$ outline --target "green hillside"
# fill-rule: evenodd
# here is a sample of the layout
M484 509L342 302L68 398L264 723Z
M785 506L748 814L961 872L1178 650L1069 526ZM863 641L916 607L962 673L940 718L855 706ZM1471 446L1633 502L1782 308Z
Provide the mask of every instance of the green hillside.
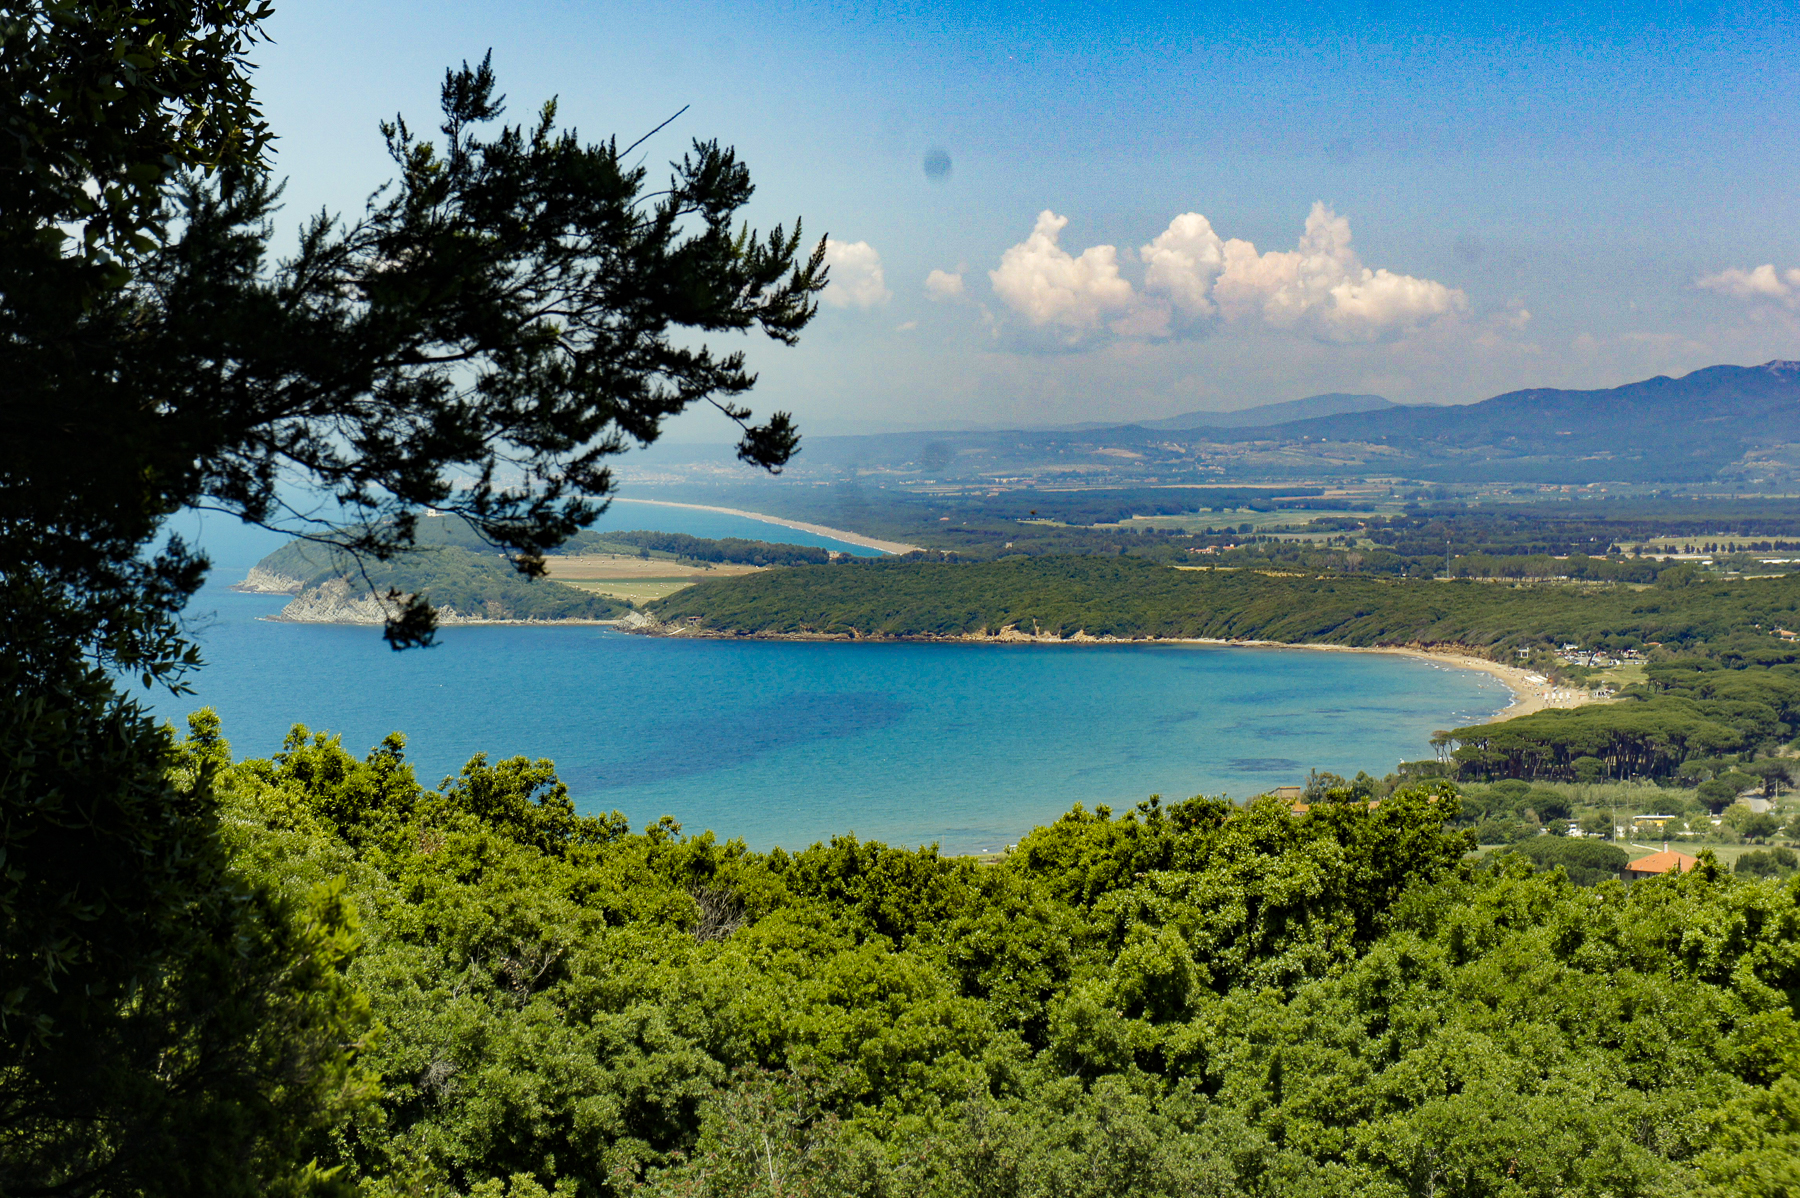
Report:
M398 591L424 595L434 606L453 608L460 614L502 619L609 619L625 614L629 605L547 579L527 580L462 519L439 516L419 521L419 551L390 562L359 563L333 548L297 538L260 560L257 568L299 582L303 591L340 578L348 580L354 593ZM648 530L584 532L564 546L564 553L639 555L676 562L740 563L763 566L820 564L830 561L830 552L819 547L786 545L735 538L711 539Z
M518 620L610 619L623 615L629 609L611 599L546 579L531 580L521 576L509 561L491 550L485 553L443 544L388 563L372 562L360 566L343 556L309 543L294 541L259 561L259 568L301 580L303 591L342 577L350 583L353 594L386 594L391 588L405 594L420 594L438 608L453 608L459 615Z
M1260 573L1248 570L1176 570L1133 558L1062 556L951 564L892 559L859 561L706 581L661 602L654 609L665 618L699 617L719 631L899 636L954 636L996 632L1008 626L1066 637L1080 631L1093 636L1256 639L1353 645L1451 644L1487 648L1576 643L1620 648L1717 640L1735 630L1800 621L1800 579L1778 578L1704 582L1685 587L1613 588L1576 591L1561 587Z

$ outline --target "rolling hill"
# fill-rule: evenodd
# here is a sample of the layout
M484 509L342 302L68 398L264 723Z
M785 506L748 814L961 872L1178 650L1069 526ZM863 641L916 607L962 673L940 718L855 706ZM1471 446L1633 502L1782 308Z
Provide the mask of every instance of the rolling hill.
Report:
M1714 366L1677 378L1661 376L1605 390L1529 389L1462 406L1408 407L1327 416L1222 434L1234 438L1342 442L1381 446L1413 460L1412 473L1477 481L1708 480L1727 472L1754 473L1758 461L1779 465L1782 448L1800 443L1800 362L1772 361L1756 367Z
M1133 422L1140 428L1164 430L1183 430L1209 428L1267 427L1302 420L1352 413L1389 410L1400 406L1380 396L1366 394L1329 393L1226 412L1197 411L1157 420Z
M1291 480L1377 475L1455 482L1582 483L1596 482L1727 482L1765 490L1800 486L1800 362L1773 361L1757 366L1714 365L1678 378L1660 376L1604 390L1536 389L1511 392L1468 405L1394 405L1379 397L1333 394L1230 413L1194 413L1149 423L1054 430L913 433L813 439L805 446L810 465L880 470L950 481L1014 475L1086 483Z

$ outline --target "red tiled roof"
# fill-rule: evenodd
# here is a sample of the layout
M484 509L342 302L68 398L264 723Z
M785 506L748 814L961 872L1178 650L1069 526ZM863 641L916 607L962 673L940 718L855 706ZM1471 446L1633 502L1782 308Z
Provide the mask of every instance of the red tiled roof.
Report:
M1632 861L1627 864L1624 871L1628 875L1652 876L1677 870L1688 873L1698 865L1697 858L1671 851L1662 851Z

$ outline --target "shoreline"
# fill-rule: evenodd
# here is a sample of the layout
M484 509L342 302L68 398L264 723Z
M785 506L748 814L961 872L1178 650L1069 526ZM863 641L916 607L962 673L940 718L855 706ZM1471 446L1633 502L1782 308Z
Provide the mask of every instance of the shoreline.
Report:
M735 632L635 622L628 617L618 628L626 634L684 638L835 642L998 644L1055 646L1160 644L1165 645L1199 645L1230 648L1274 648L1397 655L1487 674L1505 686L1511 697L1510 702L1481 722L1492 723L1526 716L1548 709L1567 709L1605 700L1594 699L1585 692L1553 687L1531 671L1478 656L1465 647L1430 647L1414 645L1354 646L1328 643L1206 638L1146 637L1136 638L1094 637L1080 631L1068 637L1027 634L1008 627L997 634L942 636L890 636L868 637L846 634Z
M439 619L439 628L482 626L508 626L531 627L576 626L615 627L623 623L622 619L591 619L579 618L557 619L513 619L459 618ZM382 621L355 619L297 619L276 614L253 617L257 621L310 626L369 627L382 627Z
M921 551L921 547L905 543L886 541L826 526L776 517L761 513L719 506L625 497L614 497L612 503L637 503L734 515L831 538L845 543L879 550L884 553L897 555Z
M1056 646L1107 645L1194 645L1227 648L1279 648L1344 653L1369 653L1402 656L1484 674L1500 682L1509 692L1510 702L1481 722L1492 723L1526 716L1548 709L1567 709L1605 700L1591 698L1586 692L1557 689L1525 669L1484 658L1461 648L1388 645L1356 646L1326 643L1208 638L1135 638L1093 637L1081 632L1067 638L1024 634L1010 628L996 635L862 637L854 635L739 633L638 622L635 612L616 619L517 619L453 618L442 623L442 627L606 627L627 634L693 639L866 643L923 643ZM378 620L311 620L287 618L278 614L256 617L260 621L299 625L375 627Z
M1500 681L1512 694L1512 703L1485 721L1490 723L1529 715L1548 709L1566 709L1604 701L1589 697L1586 693L1551 686L1548 682L1532 682L1533 677L1542 678L1530 671L1477 656L1461 649L1440 649L1404 646L1373 646L1363 647L1326 644L1299 644L1286 647L1345 652L1387 653L1447 664L1453 667L1484 673ZM1280 642L1220 642L1209 643L1240 645L1280 645Z

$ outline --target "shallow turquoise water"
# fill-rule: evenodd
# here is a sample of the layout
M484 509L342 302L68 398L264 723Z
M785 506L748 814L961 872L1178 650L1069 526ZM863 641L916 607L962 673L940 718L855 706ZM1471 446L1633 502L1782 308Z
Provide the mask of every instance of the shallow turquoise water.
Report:
M908 845L937 841L954 853L997 848L1078 803L1126 806L1157 792L1169 798L1224 792L1239 797L1303 779L1309 767L1381 774L1400 760L1428 755L1431 730L1483 719L1508 701L1503 687L1486 676L1395 656L1201 646L1034 646L690 641L634 637L594 627L448 628L438 648L395 655L372 628L281 624L255 618L280 610L283 598L230 593L224 576L198 598L189 613L209 664L196 678L197 696L156 703L171 718L208 703L218 708L237 756L269 755L294 722L337 732L360 755L391 730L403 730L422 779L433 784L476 752L553 758L584 811L622 810L639 826L671 813L691 831L709 828L757 847L800 846L841 831Z

